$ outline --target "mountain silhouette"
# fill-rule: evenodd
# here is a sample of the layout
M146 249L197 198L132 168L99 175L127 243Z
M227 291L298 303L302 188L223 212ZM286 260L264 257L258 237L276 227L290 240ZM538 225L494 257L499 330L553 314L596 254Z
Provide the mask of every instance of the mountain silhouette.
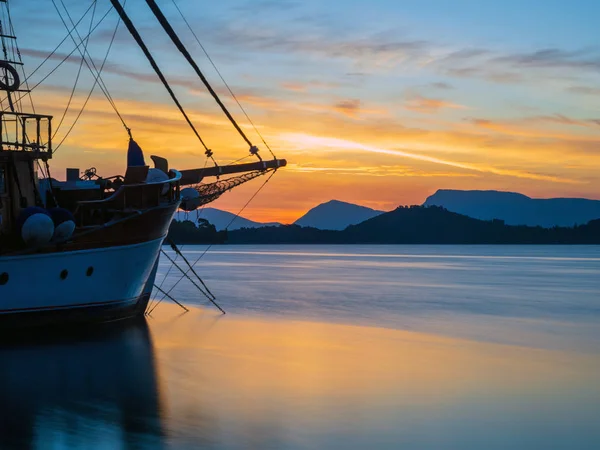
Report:
M507 225L501 220L484 221L449 211L441 207L411 206L413 207L400 207L393 211L382 214L341 231L323 230L295 225L236 230L228 233L228 243L235 244L396 244L600 244L600 219L591 221L587 224L573 227L557 227L549 228Z
M342 230L351 225L357 224L383 213L383 212L366 207L336 200L333 200L319 205L310 210L293 224L304 227L310 227L325 230Z
M186 220L196 223L198 218L205 219L219 231L223 230L229 226L228 230L234 230L242 228L256 228L266 226L276 226L280 224L274 222L268 223L262 223L253 221L240 216L236 217L233 213L213 208L208 207L198 210L198 217L195 211L188 213L181 211L176 212L175 220L182 222Z
M534 199L518 193L494 191L477 191L439 190L425 201L424 206L440 206L450 211L483 220L501 219L510 225L523 225L549 227L558 226L569 226L584 224L591 220L600 218L600 201L577 198Z

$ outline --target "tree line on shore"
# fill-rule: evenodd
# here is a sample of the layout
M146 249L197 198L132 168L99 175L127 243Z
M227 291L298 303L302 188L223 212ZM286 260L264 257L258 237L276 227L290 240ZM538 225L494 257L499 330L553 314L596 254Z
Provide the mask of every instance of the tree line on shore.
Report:
M325 230L295 225L269 226L258 228L244 228L232 231L217 231L213 225L204 222L196 226L191 222L172 222L169 236L177 243L182 244L226 243L233 244L600 244L600 219L590 221L586 224L569 227L554 227L550 228L506 225L502 220L483 221L452 212L437 206L400 207L393 211L376 216L357 225L352 225L341 231Z

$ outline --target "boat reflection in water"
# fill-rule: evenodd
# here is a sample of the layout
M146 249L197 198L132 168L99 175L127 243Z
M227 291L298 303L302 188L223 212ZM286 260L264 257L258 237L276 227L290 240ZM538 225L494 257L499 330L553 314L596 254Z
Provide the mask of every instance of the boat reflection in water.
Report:
M350 325L288 320L275 317L220 315L211 310L194 308L182 316L178 307L164 304L148 321L151 333L144 323L75 339L59 338L48 344L7 344L0 348L0 449L189 449L208 448L216 450L261 449L428 449L492 450L541 448L599 450L600 432L596 421L600 413L600 357L597 352L587 353L463 340L411 331Z
M65 334L44 336L42 345L34 335L28 339L13 339L0 345L0 448L140 448L162 448L163 435L153 346L146 322L142 320L131 323L102 327L77 338Z

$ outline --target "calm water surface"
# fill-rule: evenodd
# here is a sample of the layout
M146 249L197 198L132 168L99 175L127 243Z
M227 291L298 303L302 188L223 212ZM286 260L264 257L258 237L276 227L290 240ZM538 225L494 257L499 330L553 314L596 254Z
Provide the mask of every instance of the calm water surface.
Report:
M197 269L229 315L219 316L186 280L177 285L172 292L176 299L197 307L185 315L174 305L162 301L147 322L103 329L75 337L64 335L9 343L0 346L0 448L59 449L78 448L95 449L319 449L323 448L444 449L600 449L600 247L275 246L265 247L215 247L201 259ZM181 276L163 260L157 282L169 290ZM185 254L191 262L201 255L205 247L185 247Z
M596 351L600 346L600 246L262 246L216 246L199 260L198 271L226 310L237 315L263 315L300 320L403 329L492 342L581 351ZM177 298L191 304L206 305L206 301L189 281L181 281L171 293ZM168 290L181 279L181 274L164 259L157 283ZM195 262L207 248L187 246L183 248L188 261Z

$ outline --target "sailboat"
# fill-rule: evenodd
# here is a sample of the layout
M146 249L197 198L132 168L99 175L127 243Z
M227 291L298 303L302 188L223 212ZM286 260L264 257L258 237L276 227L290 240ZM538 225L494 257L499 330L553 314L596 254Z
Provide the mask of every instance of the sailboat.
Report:
M81 174L79 169L67 169L65 182L50 177L50 162L54 153L52 116L25 111L23 97L31 94L26 78L22 79L18 69L24 72L10 15L8 0L0 0L4 21L0 23L0 36L4 58L0 60L0 89L2 96L0 143L0 330L14 327L112 321L144 315L154 286L160 252L175 213L180 208L190 212L214 200L231 189L285 166L286 160L263 158L212 88L154 0L145 0L167 34L196 72L219 106L249 147L249 155L256 158L256 162L218 166L212 151L205 144L119 0L110 0L112 7L148 60L202 146L214 166L181 170L170 168L167 158L151 155L153 167L148 164L141 148L133 138L131 130L123 123L129 135L126 172L122 175L101 178L93 167ZM85 62L84 36L76 47ZM95 80L102 80L96 67Z

